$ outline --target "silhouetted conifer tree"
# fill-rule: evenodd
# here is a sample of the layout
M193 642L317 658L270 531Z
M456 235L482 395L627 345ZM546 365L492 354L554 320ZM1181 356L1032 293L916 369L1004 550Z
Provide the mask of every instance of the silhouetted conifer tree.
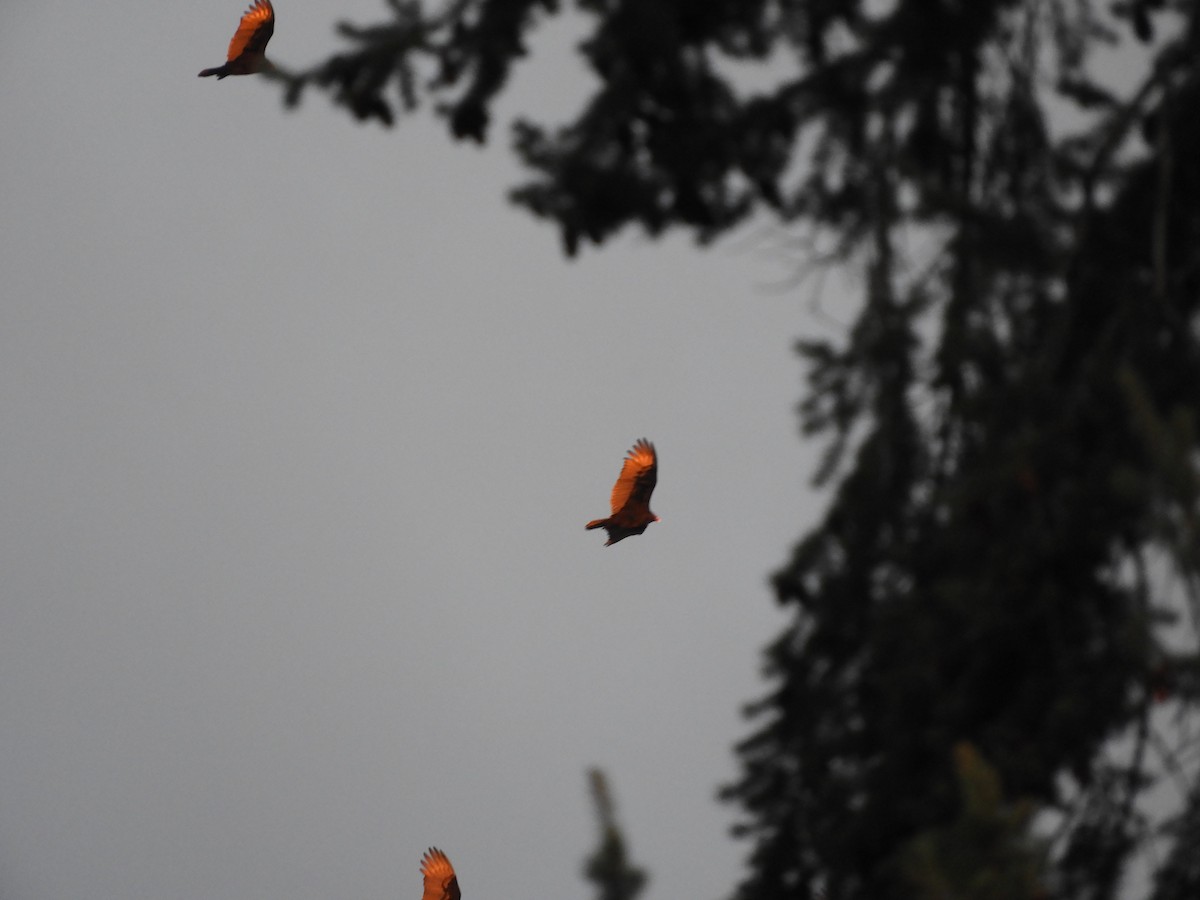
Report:
M1200 5L1184 0L684 0L577 0L592 29L579 48L596 85L574 120L560 127L519 120L513 142L533 178L512 199L558 226L568 253L635 223L652 234L679 225L708 240L761 211L773 214L802 242L865 274L861 304L842 338L800 342L811 386L800 407L805 432L830 441L818 481L831 489L830 507L773 580L791 622L765 652L769 692L749 709L753 732L738 748L742 774L723 794L743 811L737 832L750 843L749 870L735 900L889 900L913 894L903 861L922 838L955 827L962 783L950 748L969 741L1012 797L1026 798L1053 827L1042 888L1053 898L1114 898L1134 853L1151 841L1154 900L1195 896L1196 761L1172 746L1199 699L1195 625L1200 618L1200 542L1197 477L1200 364ZM560 10L557 0L450 0L431 14L420 3L391 0L393 20L373 28L342 27L352 48L305 72L284 76L290 102L315 83L359 117L393 121L397 98L407 109L430 97L456 137L484 141L492 104L541 19ZM1185 799L1178 818L1166 823L1142 802L1148 786L1165 772ZM746 90L733 72L755 63L769 86ZM1105 82L1098 53L1128 77Z
M615 808L603 770L593 768L589 773L589 781L600 837L597 848L585 863L584 873L587 880L597 887L597 900L635 900L646 884L646 874L643 870L633 865L628 856L622 831L616 819Z

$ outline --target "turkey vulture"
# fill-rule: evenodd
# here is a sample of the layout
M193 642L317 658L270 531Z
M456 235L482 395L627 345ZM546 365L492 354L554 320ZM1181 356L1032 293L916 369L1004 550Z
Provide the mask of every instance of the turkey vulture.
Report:
M272 64L265 58L265 49L274 29L274 11L270 0L255 0L243 15L229 46L227 62L219 67L205 69L198 73L200 77L216 75L219 80L230 75L244 75L256 73L272 68Z
M661 521L649 508L649 502L656 483L657 471L657 460L654 446L643 438L636 442L627 454L620 474L614 486L611 497L611 514L608 518L593 520L586 525L587 530L604 527L609 535L605 546L613 544L629 536L642 534L650 523Z
M421 870L424 877L424 887L422 900L460 900L461 894L456 875L448 857L440 850L431 846L422 857Z

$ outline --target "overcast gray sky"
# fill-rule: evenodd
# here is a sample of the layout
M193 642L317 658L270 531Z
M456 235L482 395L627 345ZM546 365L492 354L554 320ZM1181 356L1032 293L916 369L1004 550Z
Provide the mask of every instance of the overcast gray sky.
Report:
M817 450L796 436L802 372L791 343L824 327L798 294L763 291L782 269L731 241L698 251L681 235L656 243L631 233L573 263L562 259L557 234L503 201L517 177L504 124L518 109L551 118L573 110L588 84L557 27L518 78L487 149L452 144L426 111L393 131L355 124L312 93L299 113L284 113L277 88L259 79L198 80L197 70L221 63L244 0L80 2L7 0L0 9L0 763L0 894L4 900L417 897L421 851L436 843L452 856L468 900L589 897L578 870L595 837L584 772L595 763L608 771L636 860L652 870L646 900L717 900L737 882L744 849L726 836L736 811L714 802L714 789L737 772L730 746L747 732L738 707L763 692L758 653L781 624L765 580L820 508L807 484ZM659 446L658 525L612 548L582 525L603 513L624 452L643 434ZM284 64L305 65L333 49L336 18L379 19L381 0L278 0L272 55Z

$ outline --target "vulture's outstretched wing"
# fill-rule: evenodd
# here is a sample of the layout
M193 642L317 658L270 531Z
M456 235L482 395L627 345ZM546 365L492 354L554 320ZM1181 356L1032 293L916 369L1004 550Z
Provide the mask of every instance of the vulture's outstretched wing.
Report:
M259 72L271 67L265 56L265 49L273 33L275 18L270 0L255 0L243 15L229 46L226 63L221 66L202 70L199 75L203 77L215 75L220 79L230 75L244 75Z
M611 497L611 512L615 515L627 506L648 506L657 479L657 462L655 447L644 438L637 441L627 454L620 474L614 486Z
M228 48L227 60L232 63L244 54L263 54L272 35L275 21L273 8L269 0L255 0L242 17Z
M448 858L441 850L432 847L427 850L422 859L421 869L424 879L423 900L461 900L461 894L455 871Z

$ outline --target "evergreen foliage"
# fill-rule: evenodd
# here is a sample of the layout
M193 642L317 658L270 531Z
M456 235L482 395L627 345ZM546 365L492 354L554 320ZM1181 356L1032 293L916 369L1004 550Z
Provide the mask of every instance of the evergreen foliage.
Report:
M635 900L645 886L647 876L643 870L633 865L628 856L622 831L616 819L615 807L604 773L599 768L589 771L589 780L600 836L599 842L595 850L585 863L584 875L597 889L597 900Z
M975 900L1040 900L1046 896L1040 882L1043 865L1043 849L1027 837L1032 808L1028 803L1005 801L997 774L969 743L961 743L954 748L954 768L962 809L955 821L915 837L900 853L901 872L914 888L914 896L923 900L953 900L960 897Z
M634 224L653 234L681 226L707 241L760 212L864 275L862 304L841 339L801 341L810 387L799 409L806 434L825 436L829 449L818 479L832 493L828 510L773 579L791 622L766 651L767 694L749 708L752 732L738 747L742 774L722 794L740 807L750 863L735 900L885 900L912 896L912 848L939 861L960 818L960 791L992 778L1058 823L1041 884L1049 897L1095 900L1117 896L1132 857L1152 839L1168 848L1152 874L1154 900L1197 897L1195 764L1172 745L1200 701L1196 647L1200 578L1200 7L1186 0L892 0L577 0L592 29L579 48L596 86L569 124L515 123L513 145L531 176L511 197L558 227L568 254ZM315 84L358 117L384 121L430 97L456 137L484 141L493 104L539 22L560 10L557 0L453 0L431 15L412 0L391 0L392 21L370 28L341 27L352 48L303 73L282 74L290 103ZM1183 785L1180 815L1166 824L1142 799L1164 770ZM951 749L963 741L988 762L955 770ZM1130 83L1104 82L1098 53L1131 74ZM770 84L750 91L736 73L750 65Z

